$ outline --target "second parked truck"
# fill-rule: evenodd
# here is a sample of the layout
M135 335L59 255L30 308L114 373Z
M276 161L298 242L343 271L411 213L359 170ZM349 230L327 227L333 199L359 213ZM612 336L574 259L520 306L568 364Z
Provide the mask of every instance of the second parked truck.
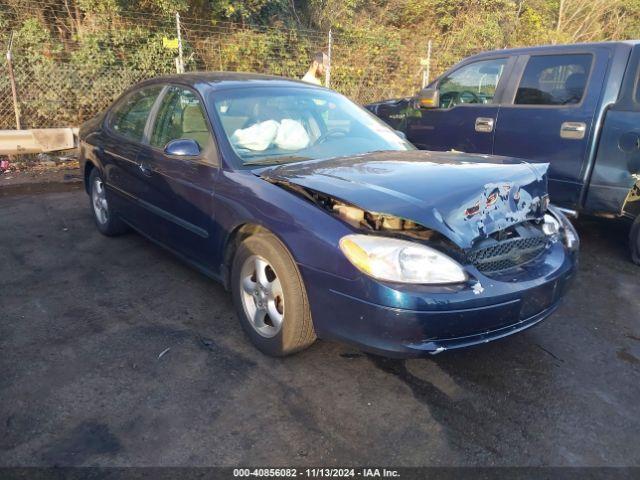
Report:
M485 52L463 60L434 81L414 97L371 104L366 107L397 130L404 132L408 140L422 150L455 150L518 157L535 162L550 162L549 187L552 202L570 212L627 218L633 222L630 233L630 245L633 262L640 263L640 41L615 42L538 47Z

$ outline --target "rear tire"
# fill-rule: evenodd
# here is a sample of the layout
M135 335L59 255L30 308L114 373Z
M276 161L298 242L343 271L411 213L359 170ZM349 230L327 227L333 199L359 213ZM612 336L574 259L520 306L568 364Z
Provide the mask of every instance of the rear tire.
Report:
M316 339L305 289L300 273L293 259L282 243L270 233L260 233L249 237L240 244L234 256L231 272L231 286L234 304L242 327L253 343L260 351L271 356L286 356L306 348L312 344Z
M640 265L640 214L635 220L631 229L630 234L629 241L631 253L632 260L636 265Z
M90 173L89 182L89 189L90 205L97 228L103 234L107 236L115 236L125 233L128 229L125 223L113 213L108 201L106 187L103 179L98 169L94 167Z

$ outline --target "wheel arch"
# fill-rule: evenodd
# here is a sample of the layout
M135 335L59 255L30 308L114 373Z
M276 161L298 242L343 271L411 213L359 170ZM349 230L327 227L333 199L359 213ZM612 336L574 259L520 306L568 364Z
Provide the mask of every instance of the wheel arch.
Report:
M95 164L91 160L87 160L85 163L83 175L85 191L89 194L90 192L89 185L89 181L91 173L93 169L97 168Z
M263 232L267 232L276 236L272 231L257 223L248 221L235 226L226 237L223 248L223 254L221 268L221 276L222 282L226 290L230 290L230 278L231 264L236 251L241 242L248 237Z
M239 245L248 237L262 233L271 235L279 241L292 259L294 263L297 263L294 255L287 242L273 230L262 224L252 221L248 221L236 225L227 236L224 244L221 268L221 280L226 290L230 290L230 277L231 267L235 253Z

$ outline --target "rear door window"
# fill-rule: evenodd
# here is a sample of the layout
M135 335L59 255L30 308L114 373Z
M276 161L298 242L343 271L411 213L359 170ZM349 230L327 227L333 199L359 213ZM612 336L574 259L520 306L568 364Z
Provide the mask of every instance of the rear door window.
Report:
M577 104L581 102L584 95L593 58L591 54L569 54L565 55L549 55L533 56L529 59L518 87L514 103L522 105L554 105L559 106Z
M494 98L498 83L506 66L508 58L500 58L475 62L464 66L454 71L440 81L438 85L440 108L449 108L461 104L494 104Z
M145 88L143 88L132 93L122 100L111 112L109 124L112 130L132 140L139 142L143 141L144 132L148 116L158 95L162 89L162 85L155 85Z

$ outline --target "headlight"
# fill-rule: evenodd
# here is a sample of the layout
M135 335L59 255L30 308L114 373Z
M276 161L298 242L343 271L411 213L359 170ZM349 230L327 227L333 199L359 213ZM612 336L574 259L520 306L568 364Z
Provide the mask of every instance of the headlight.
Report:
M563 213L554 208L550 207L548 212L544 218L543 231L548 235L552 234L547 232L553 230L553 228L557 228L557 232L561 232L563 241L566 247L570 250L577 250L579 247L579 239L573 226ZM556 227L551 226L552 223L556 224Z
M343 237L340 241L340 248L350 262L363 272L377 279L395 282L418 284L440 284L459 283L467 280L467 275L459 264L439 251L417 243L393 238L354 234Z
M544 215L542 229L545 234L549 236L557 235L559 232L561 227L560 223L552 214L548 213Z
M579 247L579 239L577 234L572 224L564 215L560 214L562 215L561 219L564 243L569 250L577 250Z
M565 243L567 247L571 250L577 250L579 243L579 241L574 229L572 227L570 228L565 228L564 232L565 234Z

